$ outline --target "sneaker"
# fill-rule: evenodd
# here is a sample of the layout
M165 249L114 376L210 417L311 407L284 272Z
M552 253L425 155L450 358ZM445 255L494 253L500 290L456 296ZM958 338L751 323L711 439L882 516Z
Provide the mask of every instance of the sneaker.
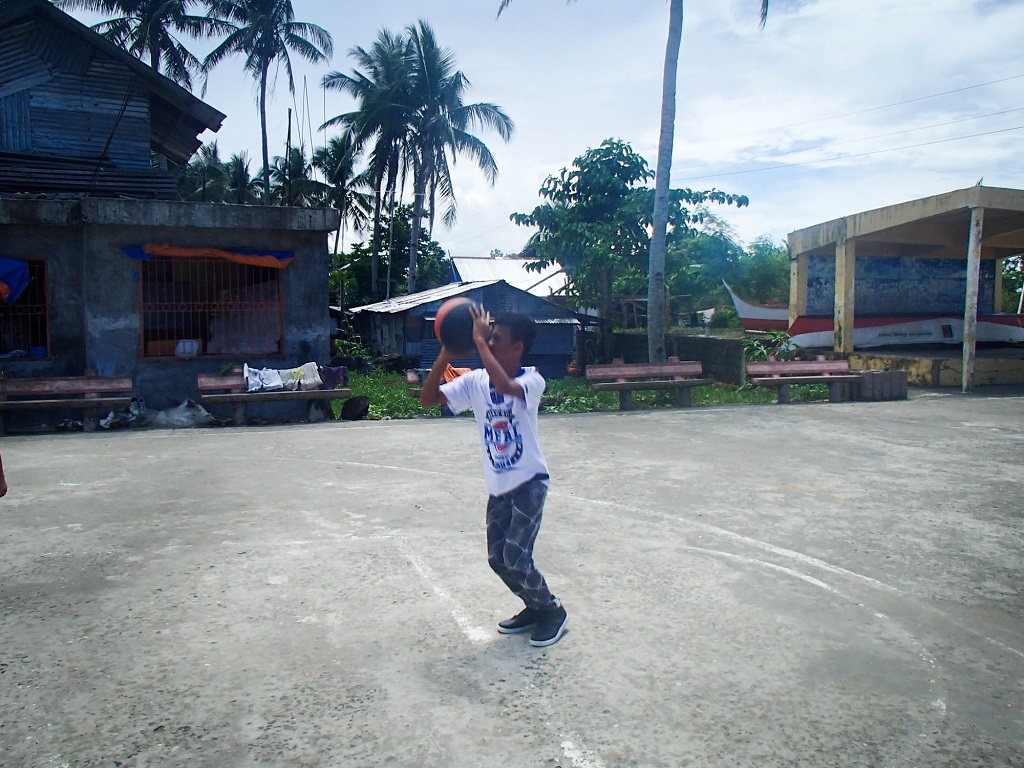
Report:
M499 633L506 634L515 634L522 633L532 628L536 625L541 614L541 612L527 607L514 617L499 622L498 627Z
M557 609L540 612L540 616L530 640L531 645L538 647L544 647L552 645L557 642L565 632L568 621L567 611L560 605Z

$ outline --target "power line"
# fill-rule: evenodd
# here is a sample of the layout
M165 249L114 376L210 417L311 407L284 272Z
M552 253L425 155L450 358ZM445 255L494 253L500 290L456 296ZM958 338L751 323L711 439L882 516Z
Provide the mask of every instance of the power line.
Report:
M720 137L724 138L731 138L787 129L871 112L918 102L925 100L953 94L1013 80L1024 78L1024 73L1020 74L937 93L848 112L809 120L805 121Z
M766 167L681 178L675 181L689 181L761 172L837 161L908 149L921 147L986 136L1024 129L1024 125L964 136L955 137L916 144L844 155L816 160L775 165Z
M972 121L1024 111L1024 107L990 113L934 124L885 133L833 142L822 143L816 146L803 147L800 151L822 150L848 144L901 135L920 131L949 126ZM697 165L686 166L676 169L681 172L688 170L696 170L708 167L711 163L704 163Z

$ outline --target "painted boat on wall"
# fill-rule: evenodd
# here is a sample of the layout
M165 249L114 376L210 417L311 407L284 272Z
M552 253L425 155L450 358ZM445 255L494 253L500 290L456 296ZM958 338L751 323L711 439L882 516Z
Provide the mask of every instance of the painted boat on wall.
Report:
M854 326L854 347L859 348L927 344L962 344L964 319L950 315L919 316L856 316ZM752 304L743 300L726 284L744 329L750 331L777 329L788 330L794 347L829 348L833 346L834 319L829 317L800 316L788 327L788 306L782 303L764 304ZM976 330L977 342L1024 343L1024 315L1017 314L979 315Z

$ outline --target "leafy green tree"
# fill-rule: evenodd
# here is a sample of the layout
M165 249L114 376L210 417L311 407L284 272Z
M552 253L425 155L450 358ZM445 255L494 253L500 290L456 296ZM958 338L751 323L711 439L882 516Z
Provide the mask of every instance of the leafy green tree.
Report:
M147 60L153 69L164 74L189 90L192 86L192 74L201 71L201 63L173 33L183 33L195 38L207 37L215 33L217 26L215 21L206 16L189 13L194 8L207 6L206 0L58 0L57 6L66 10L82 9L101 13L114 14L114 18L95 24L92 28L141 60Z
M768 235L756 239L750 243L740 260L741 268L736 277L729 276L725 279L748 300L760 303L771 301L789 301L790 271L789 253L786 246L774 243Z
M1005 312L1020 312L1022 305L1022 286L1024 286L1024 257L1019 255L1004 260L1002 267L1002 284L1003 288L1002 307Z
M498 173L497 165L487 145L470 131L480 128L492 129L507 143L514 131L514 123L498 105L487 103L466 104L464 100L470 82L463 73L455 68L455 57L450 49L440 47L432 30L424 20L417 25L408 27L412 108L409 128L414 176L414 201L408 273L408 290L416 292L420 234L428 193L431 231L438 197L447 205L443 220L449 225L456 219L456 203L448 156L454 161L457 155L468 156L484 174L490 184L494 184Z
M218 63L235 54L242 54L245 58L244 67L259 83L258 106L261 126L263 171L263 186L266 191L271 188L266 113L270 67L283 62L288 81L289 92L294 94L294 82L289 52L294 52L313 64L329 60L333 52L332 38L326 30L314 24L296 21L291 0L208 0L211 5L210 16L216 20L217 30L225 35L225 39L208 54L203 63L203 71L208 74ZM270 204L270 195L264 195L264 204Z
M345 307L357 306L377 301L370 287L372 246L360 242L355 244L342 256L340 267L332 273L332 290L337 290ZM387 296L403 294L408 291L408 277L407 268L412 229L412 210L408 205L395 208L394 222L385 221L385 226L394 233L391 251L384 254L383 264L389 283L384 292ZM422 240L421 245L420 271L421 291L451 283L453 271L451 260L437 242L432 240Z
M343 125L351 129L353 146L369 152L367 169L374 192L373 230L371 253L369 261L371 291L374 299L379 297L379 267L383 238L382 208L386 199L393 205L398 180L407 167L410 87L408 39L382 29L370 50L357 46L348 51L358 66L350 75L335 70L324 77L322 84L326 90L341 90L357 99L357 110L330 118L322 127Z
M608 138L596 149L591 149L575 159L573 167L547 179L541 187L540 196L547 201L528 214L515 213L510 218L517 224L536 228L523 252L540 269L556 262L563 267L570 281L569 290L580 306L599 307L604 323L605 358L610 350L609 322L612 315L613 295L618 289L634 293L638 280L645 281L649 257L651 216L654 190L648 185L653 176L645 160L626 143ZM701 191L670 189L669 204L670 244L674 246L708 218L706 203L747 205L747 198L715 190Z

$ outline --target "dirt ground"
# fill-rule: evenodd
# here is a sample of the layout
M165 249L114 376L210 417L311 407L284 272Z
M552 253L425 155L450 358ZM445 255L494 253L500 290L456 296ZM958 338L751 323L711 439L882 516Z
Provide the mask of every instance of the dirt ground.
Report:
M465 418L214 429L133 431L5 437L0 443L11 491L0 503L0 764L13 767L324 766L611 768L621 766L1024 766L1024 392L973 395L914 391L907 402L724 407L542 417L541 431L553 478L536 559L571 615L568 634L547 650L495 632L495 623L521 608L486 565L483 522L484 492L473 425Z

